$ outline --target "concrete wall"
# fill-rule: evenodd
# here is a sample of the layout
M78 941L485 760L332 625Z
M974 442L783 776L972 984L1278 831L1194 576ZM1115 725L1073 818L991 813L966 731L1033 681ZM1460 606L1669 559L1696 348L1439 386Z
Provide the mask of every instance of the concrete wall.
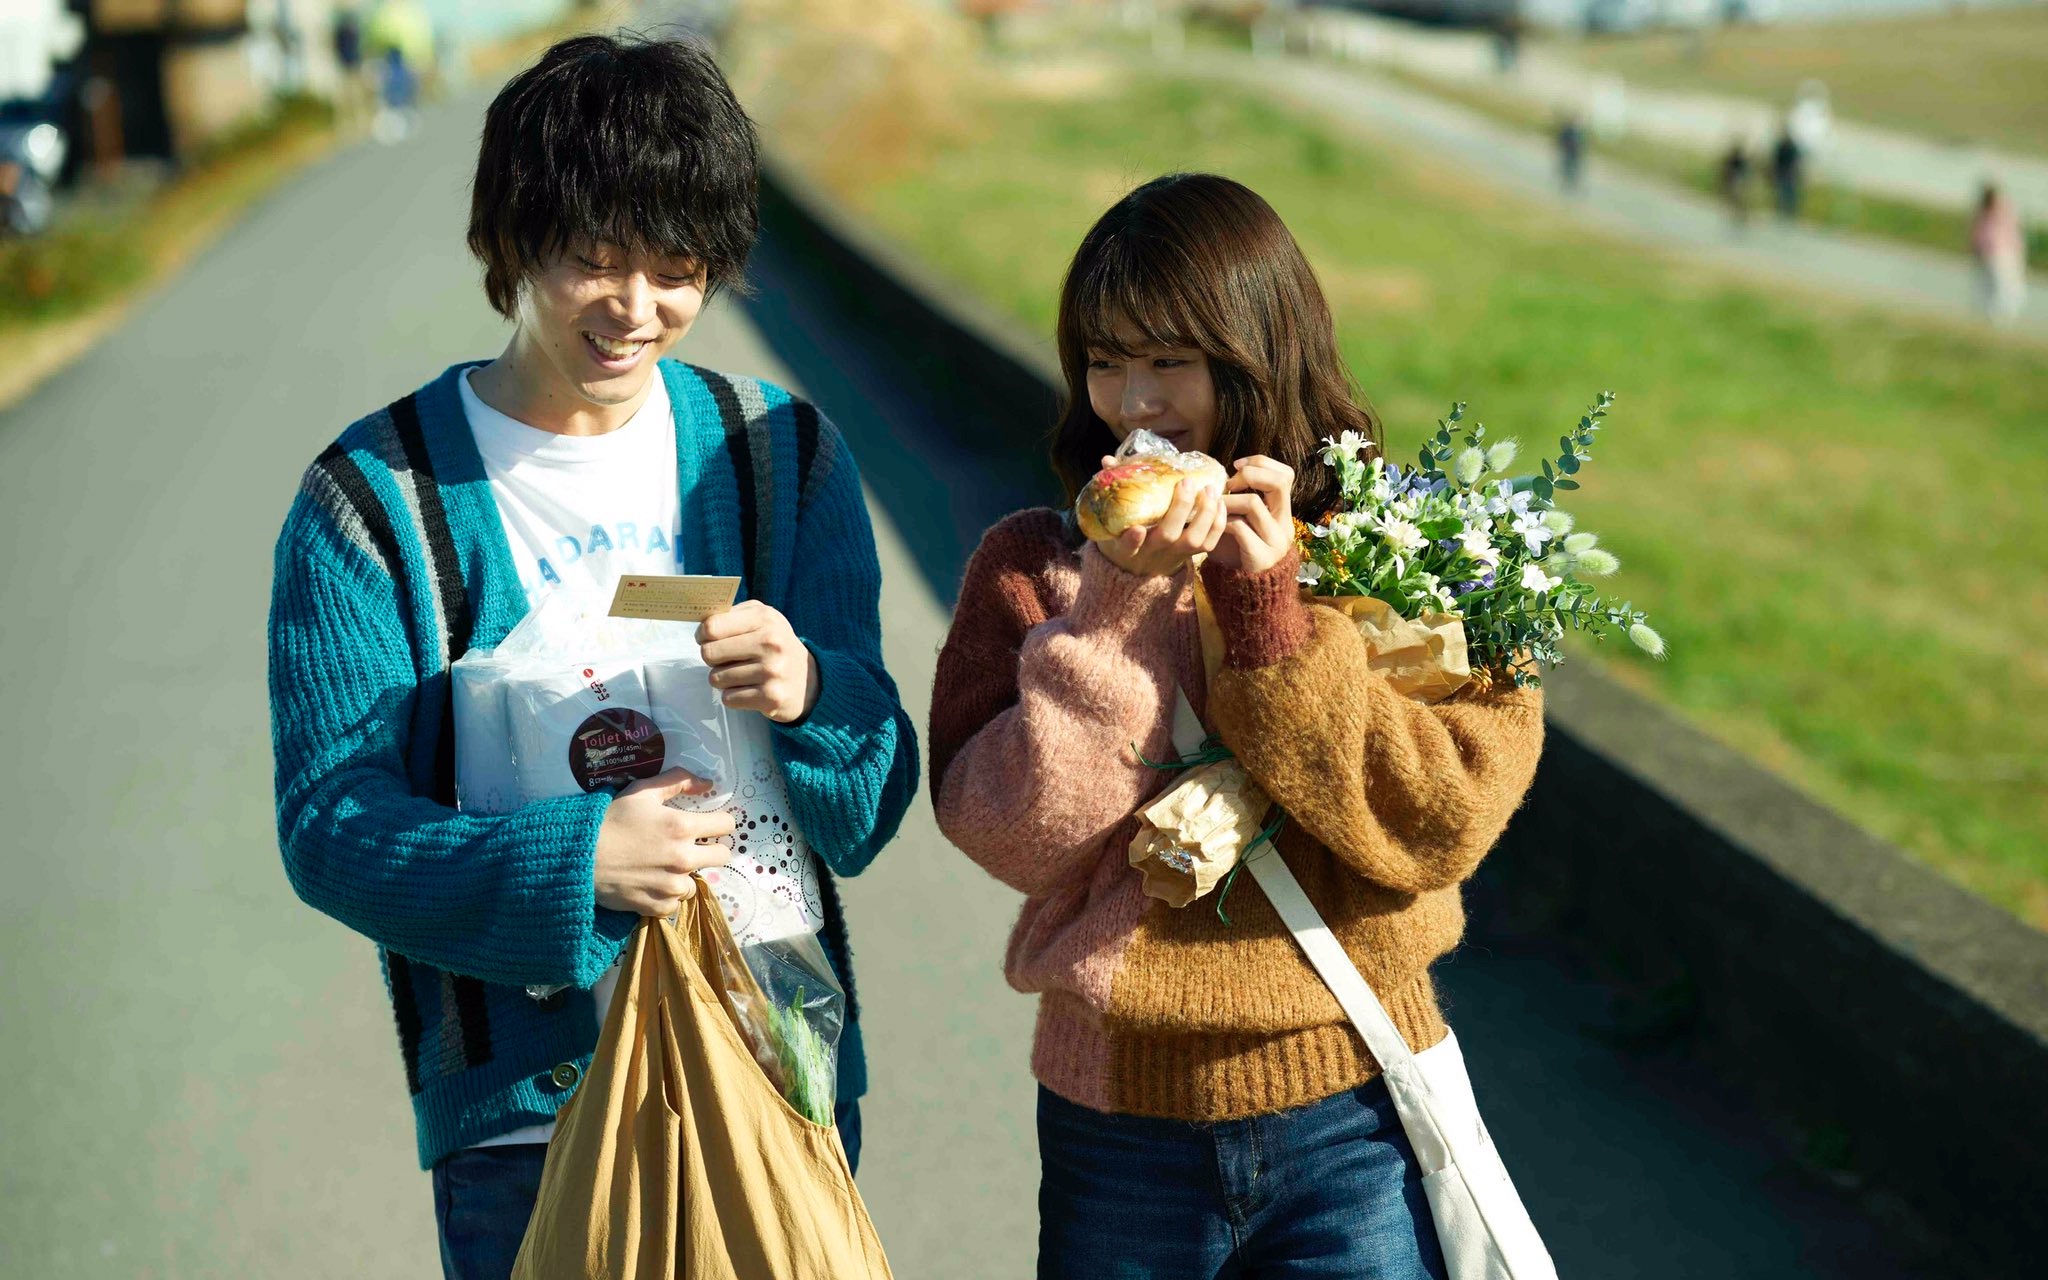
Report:
M1550 739L1534 789L1475 889L1475 926L1561 936L1603 966L1626 998L1622 1032L1688 1049L1746 1092L1786 1133L1806 1136L1812 1158L1860 1181L1869 1201L1977 1276L2038 1276L2048 1216L2048 938L1959 889L1700 733L1671 712L1579 667L1548 677ZM932 378L969 383L982 410L958 445L1006 452L987 460L994 475L1043 471L1040 458L990 440L1027 441L1050 420L1058 376L1049 341L1026 336L857 224L793 174L772 164L763 195L764 226L780 252L799 255L835 278ZM987 430L998 405L1014 411L1016 431Z

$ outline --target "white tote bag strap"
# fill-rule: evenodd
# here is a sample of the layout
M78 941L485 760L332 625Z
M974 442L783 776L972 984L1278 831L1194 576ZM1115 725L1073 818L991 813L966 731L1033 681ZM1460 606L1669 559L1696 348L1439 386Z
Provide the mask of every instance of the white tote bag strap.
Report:
M1462 1058L1436 1064L1440 1074L1447 1064L1456 1072L1458 1086L1441 1093L1390 1019L1380 1001L1327 926L1278 852L1270 849L1245 864L1382 1067L1404 1128L1426 1173L1424 1185L1452 1280L1556 1280L1556 1269L1485 1129L1465 1079ZM1437 1049L1458 1054L1453 1040Z
M1313 906L1294 875L1275 849L1268 848L1244 863L1360 1034L1384 1072L1414 1056L1371 988Z

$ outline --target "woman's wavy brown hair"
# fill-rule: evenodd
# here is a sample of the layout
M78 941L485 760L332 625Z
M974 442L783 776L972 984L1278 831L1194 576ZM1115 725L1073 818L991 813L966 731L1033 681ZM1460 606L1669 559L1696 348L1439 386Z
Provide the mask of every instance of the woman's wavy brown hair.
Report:
M1063 281L1056 342L1066 384L1059 418L1050 438L1051 462L1073 501L1118 441L1090 404L1086 380L1091 350L1129 357L1117 335L1132 330L1154 345L1199 348L1209 360L1216 388L1217 429L1210 451L1223 462L1261 453L1295 468L1294 511L1303 518L1318 518L1337 501L1335 475L1314 456L1322 439L1350 429L1381 445L1380 421L1357 390L1336 348L1332 317L1313 271L1283 221L1261 197L1236 181L1210 174L1173 174L1150 181L1122 198L1099 219L1084 239Z

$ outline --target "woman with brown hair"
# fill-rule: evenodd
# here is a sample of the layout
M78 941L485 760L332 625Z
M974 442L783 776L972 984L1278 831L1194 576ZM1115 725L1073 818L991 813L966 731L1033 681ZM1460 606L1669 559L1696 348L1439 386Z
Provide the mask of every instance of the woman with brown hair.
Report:
M1542 736L1538 693L1493 687L1428 707L1399 696L1371 669L1353 623L1299 596L1293 513L1322 514L1334 498L1317 444L1350 431L1377 448L1378 423L1351 390L1319 286L1291 235L1267 203L1238 183L1208 175L1172 175L1141 186L1108 211L1085 237L1063 285L1058 340L1068 399L1052 440L1053 462L1073 498L1122 438L1141 428L1227 463L1225 491L1184 483L1158 524L1089 543L1070 514L1041 508L1012 515L987 533L969 566L936 677L930 739L934 807L948 839L1027 898L1005 957L1010 983L1041 998L1032 1066L1040 1085L1040 1275L1441 1277L1445 1270L1416 1165L1377 1065L1258 889L1240 881L1224 919L1209 898L1180 910L1146 896L1126 854L1142 808L1170 779L1144 762L1172 758L1175 709L1182 695L1289 816L1275 846L1416 1052L1447 1034L1427 968L1462 935L1460 890L1530 784ZM1223 637L1225 661L1212 686L1205 677L1194 595L1198 571Z

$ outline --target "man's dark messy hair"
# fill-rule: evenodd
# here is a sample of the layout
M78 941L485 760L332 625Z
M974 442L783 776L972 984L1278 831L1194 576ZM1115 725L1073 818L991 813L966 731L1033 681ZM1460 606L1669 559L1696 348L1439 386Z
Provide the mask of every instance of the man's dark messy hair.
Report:
M562 40L500 92L487 111L473 187L467 244L485 267L485 290L493 308L510 319L521 285L578 244L610 244L626 255L689 259L704 275L708 293L741 286L743 268L758 232L756 132L708 51L694 41L589 36Z

